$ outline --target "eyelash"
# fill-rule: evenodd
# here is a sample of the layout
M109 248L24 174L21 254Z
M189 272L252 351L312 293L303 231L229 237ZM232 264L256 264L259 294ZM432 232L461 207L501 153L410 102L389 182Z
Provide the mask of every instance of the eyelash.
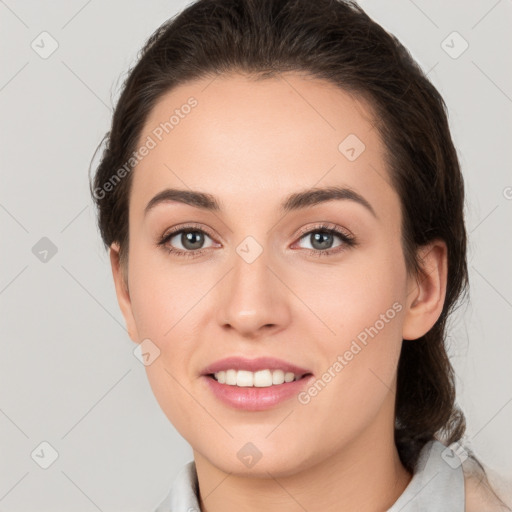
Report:
M355 247L358 243L354 237L336 228L334 224L322 223L303 231L298 234L300 240L306 236L317 232L321 232L325 234L332 234L339 237L343 243L342 245L334 248L321 250L309 249L304 249L309 254L316 257L328 256L337 254L349 248ZM184 251L176 249L166 245L173 237L184 232L201 232L213 239L212 235L199 226L191 224L192 225L183 226L166 233L162 237L156 244L162 247L169 253L179 257L192 258L200 257L203 254L210 248L203 249Z

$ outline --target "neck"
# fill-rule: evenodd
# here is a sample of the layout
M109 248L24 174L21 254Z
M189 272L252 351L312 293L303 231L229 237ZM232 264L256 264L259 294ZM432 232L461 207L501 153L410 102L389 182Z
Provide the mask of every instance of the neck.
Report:
M224 512L232 510L243 512L261 511L274 512L284 510L321 510L325 512L341 512L357 510L361 512L371 512L384 511L391 507L409 484L411 476L400 462L393 436L393 428L383 434L380 424L369 428L350 443L317 464L292 475L275 477L268 473L269 477L256 478L226 473L215 467L206 459L194 451L200 491L200 504L202 512Z

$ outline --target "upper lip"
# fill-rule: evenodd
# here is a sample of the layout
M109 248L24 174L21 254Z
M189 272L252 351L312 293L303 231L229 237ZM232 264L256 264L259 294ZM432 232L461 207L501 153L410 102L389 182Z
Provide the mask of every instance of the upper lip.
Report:
M278 358L270 357L261 357L253 359L249 359L241 357L233 356L219 360L209 365L202 370L201 374L206 375L213 374L217 372L231 369L240 370L246 370L254 372L267 369L274 370L282 370L285 372L291 372L298 376L302 376L311 372L308 370Z

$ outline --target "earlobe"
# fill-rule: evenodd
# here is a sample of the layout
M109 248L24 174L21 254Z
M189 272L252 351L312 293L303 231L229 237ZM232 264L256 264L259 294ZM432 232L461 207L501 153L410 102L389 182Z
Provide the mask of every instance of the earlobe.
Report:
M132 306L128 286L128 279L126 274L127 270L123 268L120 261L119 244L115 242L110 245L109 253L112 271L115 287L117 299L125 321L130 338L137 343L139 342L138 335L132 310Z
M411 276L408 282L408 294L406 300L406 310L404 320L402 338L408 340L416 340L428 332L436 322L441 314L446 296L447 274L447 267L448 259L446 243L442 240L437 240L419 248L418 257L422 272L417 276Z

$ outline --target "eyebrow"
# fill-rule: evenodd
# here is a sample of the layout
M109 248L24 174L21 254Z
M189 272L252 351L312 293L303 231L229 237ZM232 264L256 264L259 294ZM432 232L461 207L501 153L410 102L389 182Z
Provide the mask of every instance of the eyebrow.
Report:
M321 188L314 188L290 194L286 198L281 205L281 212L286 213L303 209L333 200L349 200L358 203L364 207L376 218L378 218L372 206L365 198L355 191L349 188L336 186ZM171 202L177 202L185 204L201 209L214 212L220 212L222 209L218 200L212 194L197 191L171 188L166 188L153 197L145 207L144 214L145 215L159 204Z

